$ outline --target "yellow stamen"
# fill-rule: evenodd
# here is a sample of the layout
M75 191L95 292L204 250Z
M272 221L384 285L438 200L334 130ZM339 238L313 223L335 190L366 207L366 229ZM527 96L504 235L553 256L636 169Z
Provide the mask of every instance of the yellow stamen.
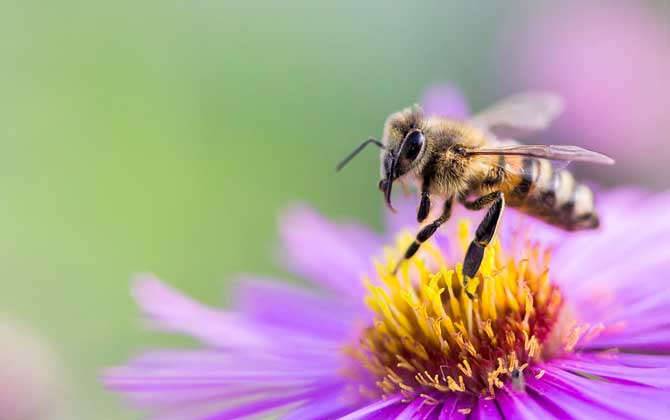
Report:
M440 401L431 396L427 394L422 394L424 393L420 394L420 397L424 399L424 403L430 405L436 405L440 403Z
M347 354L375 376L381 396L401 392L408 402L420 397L427 404L438 404L434 392L465 392L477 396L494 397L496 389L502 388L515 370L522 371L560 346L571 351L581 338L587 339L599 332L601 327L579 326L567 329L568 334L558 338L559 342L545 347L545 342L552 339L552 327L556 324L563 305L560 291L549 279L548 263L549 253L535 246L528 245L522 258L517 260L505 254L499 242L495 241L487 247L479 272L465 286L460 262L449 261L436 245L428 241L411 261L401 264L397 274L392 273L398 257L413 239L409 234L399 238L397 250L385 250L387 262L375 262L377 276L364 281L368 292L365 301L374 314L375 322L362 332L359 345L348 347ZM462 249L466 249L471 239L467 223L459 223L458 239Z
M468 377L472 377L472 370L469 363L467 359L466 359L462 361L464 362L458 364L458 368Z

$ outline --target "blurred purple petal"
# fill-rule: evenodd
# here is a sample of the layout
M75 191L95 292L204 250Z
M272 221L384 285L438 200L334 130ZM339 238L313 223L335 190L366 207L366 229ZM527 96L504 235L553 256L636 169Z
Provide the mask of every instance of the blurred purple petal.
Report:
M641 172L647 180L663 183L670 174L664 154L654 152L665 145L670 125L666 110L670 108L670 96L659 92L670 92L670 42L670 28L666 16L649 2L638 2L619 0L586 0L578 2L547 2L541 7L533 8L515 35L516 39L509 39L513 31L506 31L501 37L506 45L513 45L512 49L504 47L500 60L508 68L501 73L518 88L550 88L565 96L568 101L565 116L558 121L556 138L568 142L579 138L579 143L612 156L617 160L617 167L606 171L608 178L628 179Z
M166 331L189 334L205 342L216 346L235 347L255 347L262 346L267 341L255 331L250 331L242 327L240 315L207 307L185 296L151 276L145 276L136 282L133 293L139 305L152 322L155 327Z
M614 289L630 284L630 278L625 274L630 270L648 270L656 264L665 264L669 262L668 247L659 247L658 243L664 239L670 239L670 195L664 194L653 196L633 191L627 193L617 192L600 194L598 202L602 227L598 230L570 235L569 240L561 244L552 257L556 263L554 274L561 279L562 284L574 283L574 287L591 286L592 289L604 286ZM663 280L657 276L649 280L654 282ZM641 223L642 219L651 223ZM637 258L630 258L634 253Z
M257 399L226 409L218 409L209 415L202 418L202 420L229 420L242 418L253 415L256 416L260 414L272 412L287 405L303 401L310 400L322 395L331 393L338 389L331 387L320 387L309 391L287 396L273 397Z
M128 393L135 404L157 412L169 409L178 419L183 411L185 418L193 418L197 412L199 417L210 411L210 404L219 404L243 398L266 396L270 393L287 395L273 401L277 404L299 401L305 397L306 390L316 390L334 392L342 388L342 382L332 380L340 366L330 365L327 359L313 360L298 357L294 360L263 353L232 355L214 351L185 350L181 351L158 351L148 353L130 363L127 367L113 369L107 372L106 381L108 387ZM220 414L229 412L219 408L215 411ZM261 406L247 406L247 410L255 407L260 410Z
M284 214L280 223L280 234L286 255L284 260L290 270L303 277L336 292L341 296L359 299L363 293L363 288L360 280L362 275L369 272L371 268L371 256L381 248L382 240L366 228L355 224L351 224L339 226L325 219L312 209L303 206L293 208Z
M356 420L365 419L369 416L373 415L386 408L398 405L400 405L400 401L404 398L400 395L396 395L370 404L356 410L340 418L339 420Z
M279 281L265 280L257 278L241 278L235 290L234 302L236 307L246 314L253 320L260 323L294 329L319 336L329 340L342 340L351 334L351 326L354 321L356 311L360 310L361 305L357 303L347 311L348 302L316 294L305 290ZM290 308L295 310L286 310Z
M383 212L385 219L386 230L390 240L395 239L395 235L405 230L415 229L419 224L416 220L416 216L419 200L415 193L407 196L395 194L398 196L394 198L394 205L396 212L392 212L385 208L384 208Z
M340 396L329 393L324 393L324 395L306 402L280 418L280 420L314 420L333 419L341 417L351 411L351 407L350 402Z
M190 335L212 346L220 348L273 349L277 352L286 351L307 356L312 353L318 353L332 348L332 342L298 331L276 326L265 326L251 322L243 314L210 308L187 297L152 277L146 277L136 282L134 293L138 303L148 316L155 328L163 331Z
M64 416L66 411L70 393L60 359L51 343L31 326L10 317L0 316L0 420L39 420Z
M438 116L448 117L456 119L466 119L470 114L468 103L462 91L454 84L445 82L431 86L424 92L421 101L424 113L429 116L433 115Z

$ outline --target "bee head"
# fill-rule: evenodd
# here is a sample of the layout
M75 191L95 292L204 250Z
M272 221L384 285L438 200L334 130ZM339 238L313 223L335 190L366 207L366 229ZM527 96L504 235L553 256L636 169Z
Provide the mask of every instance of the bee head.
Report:
M420 108L412 107L394 114L388 118L385 126L383 142L385 146L381 154L381 180L378 188L383 192L387 206L394 212L391 202L391 195L393 182L407 174L417 167L425 151L426 145L426 140L422 124L423 120Z

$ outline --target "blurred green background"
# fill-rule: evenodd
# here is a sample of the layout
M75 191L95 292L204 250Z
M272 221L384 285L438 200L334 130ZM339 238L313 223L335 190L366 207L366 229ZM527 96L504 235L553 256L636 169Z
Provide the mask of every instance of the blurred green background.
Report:
M516 25L531 2L464 2L443 6L444 2L348 1L326 4L308 1L137 1L88 2L68 0L56 2L4 2L0 16L0 211L1 280L0 311L29 322L55 346L73 388L69 403L72 418L109 420L139 418L99 386L100 369L120 363L143 348L177 341L140 330L137 310L129 295L129 282L133 274L150 271L206 303L217 304L224 300L226 284L239 272L280 274L275 258L277 214L295 201L309 202L329 216L356 218L380 228L381 200L377 192L378 156L366 152L343 173L335 175L334 164L359 141L371 135L379 136L386 115L417 100L427 84L445 79L458 82L476 109L510 90L501 80L498 36Z

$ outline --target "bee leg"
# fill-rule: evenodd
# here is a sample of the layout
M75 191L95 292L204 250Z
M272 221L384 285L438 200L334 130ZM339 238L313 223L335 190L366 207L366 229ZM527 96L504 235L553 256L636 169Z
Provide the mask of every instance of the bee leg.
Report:
M402 262L409 259L414 256L419 249L421 244L429 239L441 225L450 219L453 200L450 198L445 201L443 211L439 218L422 228L418 233L415 239L405 252L404 256L397 264L393 271L394 275L396 273ZM423 197L422 202L423 204Z
M500 192L495 192L479 198L472 203L481 203L490 200L489 196L496 195L488 211L476 230L475 237L471 243L466 253L463 264L464 289L466 294L472 299L474 296L467 288L469 280L477 274L483 259L485 247L490 243L497 229L504 207L504 195Z
M417 214L417 222L422 223L427 218L430 212L431 204L429 189L431 181L431 176L424 177L421 189L421 199L419 207Z
M484 195L472 201L467 201L464 197L460 197L460 201L463 205L465 207L470 210L479 210L485 207L502 197L502 192L496 191L491 193Z
M426 190L421 193L421 199L419 207L417 214L417 220L420 224L426 219L430 211L431 204L430 195Z

